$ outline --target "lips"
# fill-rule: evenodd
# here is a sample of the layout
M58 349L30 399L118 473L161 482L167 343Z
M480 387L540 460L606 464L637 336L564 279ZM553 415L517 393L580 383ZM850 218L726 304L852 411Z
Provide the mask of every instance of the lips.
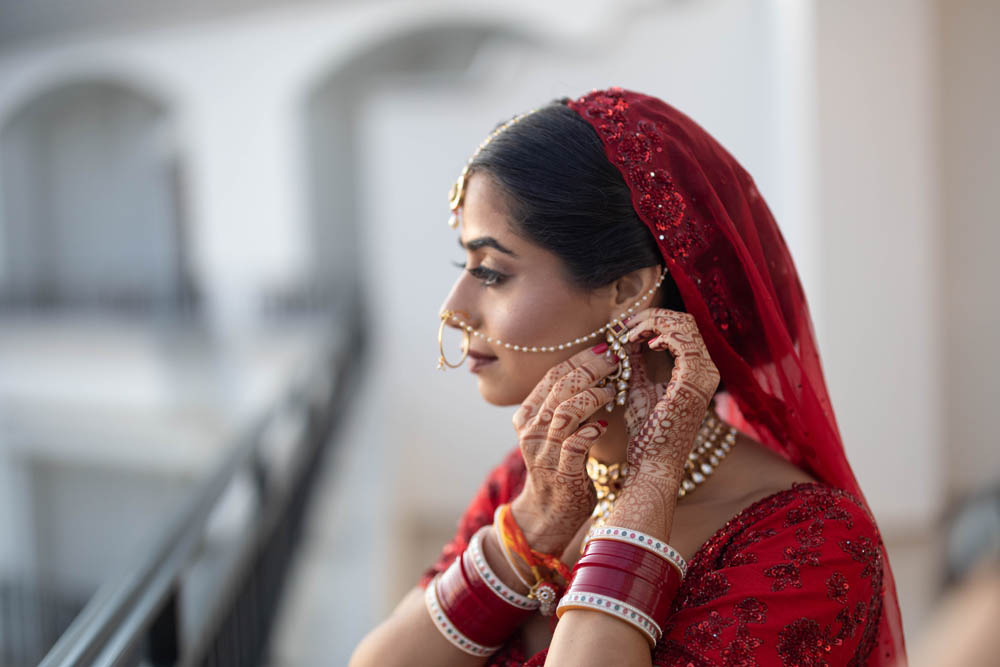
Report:
M475 374L498 359L495 356L481 353L471 350L469 352L469 370Z

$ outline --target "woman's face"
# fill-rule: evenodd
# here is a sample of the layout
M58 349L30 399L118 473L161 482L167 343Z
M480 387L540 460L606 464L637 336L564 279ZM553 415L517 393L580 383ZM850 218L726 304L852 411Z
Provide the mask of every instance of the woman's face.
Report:
M471 337L468 367L477 376L479 391L488 402L495 405L511 405L521 403L550 368L585 348L603 342L602 336L555 352L523 352L505 348L502 343L531 346L556 346L586 335L602 326L610 319L613 310L610 289L582 290L570 284L566 269L556 255L516 234L512 229L500 191L491 178L480 173L472 175L466 183L459 240L465 254L465 266L442 307L455 313L484 335Z

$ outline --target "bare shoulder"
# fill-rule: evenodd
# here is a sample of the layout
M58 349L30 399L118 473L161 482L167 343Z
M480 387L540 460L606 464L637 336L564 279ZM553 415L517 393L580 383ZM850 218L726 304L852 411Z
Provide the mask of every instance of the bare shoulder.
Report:
M732 495L739 496L731 499L745 505L791 487L793 483L809 483L818 481L815 477L792 463L763 444L744 434L740 434L737 440L737 445L730 456L733 460L728 471L731 477L728 485Z

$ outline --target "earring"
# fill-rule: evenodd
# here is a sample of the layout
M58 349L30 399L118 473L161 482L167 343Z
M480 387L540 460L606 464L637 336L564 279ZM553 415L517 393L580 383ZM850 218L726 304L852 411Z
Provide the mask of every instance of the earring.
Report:
M617 390L615 401L606 405L607 412L613 411L615 405L623 406L627 403L629 381L631 377L630 361L624 346L627 344L628 329L621 320L616 319L607 325L606 338L609 348L607 354L609 358L614 355L618 357L619 362L615 372L597 384L601 387L605 386L614 382Z
M441 313L441 324L439 329L438 336L440 354L437 367L438 370L444 370L448 367L453 368L458 368L463 364L468 354L470 347L470 341L471 337L468 329L462 328L463 337L462 348L462 357L455 363L451 363L446 359L443 344L443 332L448 321L453 315L453 311L447 310Z

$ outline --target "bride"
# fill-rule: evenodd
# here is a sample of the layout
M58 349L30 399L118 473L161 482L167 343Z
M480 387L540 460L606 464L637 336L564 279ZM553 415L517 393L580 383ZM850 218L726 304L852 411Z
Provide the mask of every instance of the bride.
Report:
M825 385L805 298L784 240L752 180L728 152L692 120L657 98L615 88L544 106L502 123L481 143L450 192L452 220L467 259L444 305L440 326L462 335L462 358L448 360L441 336L441 367L468 363L484 399L493 405L521 405L512 419L518 444L487 478L461 518L456 535L411 593L356 648L351 665L903 665L905 652L893 577L877 527L845 456Z

